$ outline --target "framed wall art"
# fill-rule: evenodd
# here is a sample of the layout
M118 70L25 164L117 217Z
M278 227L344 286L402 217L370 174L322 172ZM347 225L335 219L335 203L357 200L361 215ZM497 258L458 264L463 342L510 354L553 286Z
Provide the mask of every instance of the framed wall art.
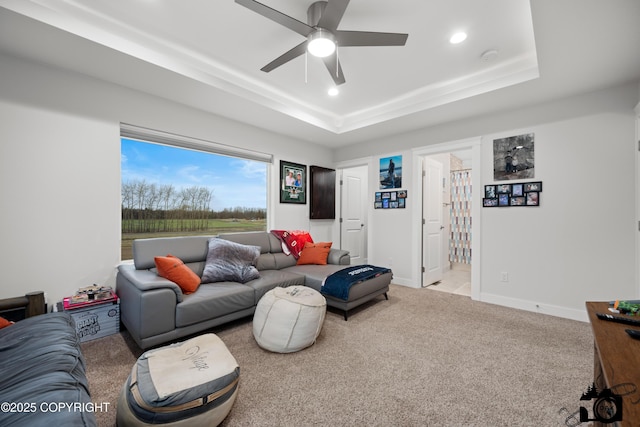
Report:
M505 207L528 206L540 206L540 194L542 191L542 182L529 182L509 184L501 184L485 185L484 190L483 207Z
M531 179L535 177L534 133L530 133L498 139L493 140L494 181L526 179Z
M380 189L387 189L402 188L402 155L397 155L392 157L380 158L379 169Z
M374 200L374 209L402 209L406 208L407 190L402 190L398 191L394 191L376 192Z
M282 160L280 162L280 203L285 203L306 204L307 186L307 169L306 165L289 162Z

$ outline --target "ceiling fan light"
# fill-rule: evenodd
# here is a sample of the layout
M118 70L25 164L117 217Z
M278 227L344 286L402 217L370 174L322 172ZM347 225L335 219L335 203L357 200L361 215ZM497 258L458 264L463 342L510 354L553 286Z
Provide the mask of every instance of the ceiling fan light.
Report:
M322 58L330 55L334 53L336 49L336 45L334 35L328 31L321 29L316 30L316 31L309 35L308 42L307 46L308 52L314 56Z

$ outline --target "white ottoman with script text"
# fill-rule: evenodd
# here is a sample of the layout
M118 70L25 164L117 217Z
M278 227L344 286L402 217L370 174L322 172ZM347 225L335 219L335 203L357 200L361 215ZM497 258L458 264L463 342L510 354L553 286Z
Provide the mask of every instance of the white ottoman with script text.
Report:
M314 344L322 328L326 313L326 299L317 291L305 286L292 286L288 287L276 287L265 294L257 304L253 320L253 334L260 347L273 352L288 353L299 351Z
M119 396L117 411L117 426L218 426L230 412L236 398L239 380L239 367L236 361L220 338L214 334L205 334L183 342L144 352L137 361Z

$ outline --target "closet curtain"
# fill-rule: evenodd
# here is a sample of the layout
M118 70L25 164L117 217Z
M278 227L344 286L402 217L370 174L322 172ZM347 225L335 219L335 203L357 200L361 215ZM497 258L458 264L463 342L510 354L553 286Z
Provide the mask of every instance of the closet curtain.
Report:
M470 264L471 260L471 204L472 193L471 170L451 171L451 203L450 207L451 225L451 233L449 241L449 258L450 262Z

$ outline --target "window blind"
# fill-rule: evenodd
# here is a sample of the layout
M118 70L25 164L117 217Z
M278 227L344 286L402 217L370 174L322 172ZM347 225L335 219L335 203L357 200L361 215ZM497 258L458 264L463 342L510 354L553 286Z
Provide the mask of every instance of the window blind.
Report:
M120 137L131 139L155 143L208 152L216 154L269 163L273 163L273 155L256 151L241 148L215 142L160 131L124 123L121 123Z

